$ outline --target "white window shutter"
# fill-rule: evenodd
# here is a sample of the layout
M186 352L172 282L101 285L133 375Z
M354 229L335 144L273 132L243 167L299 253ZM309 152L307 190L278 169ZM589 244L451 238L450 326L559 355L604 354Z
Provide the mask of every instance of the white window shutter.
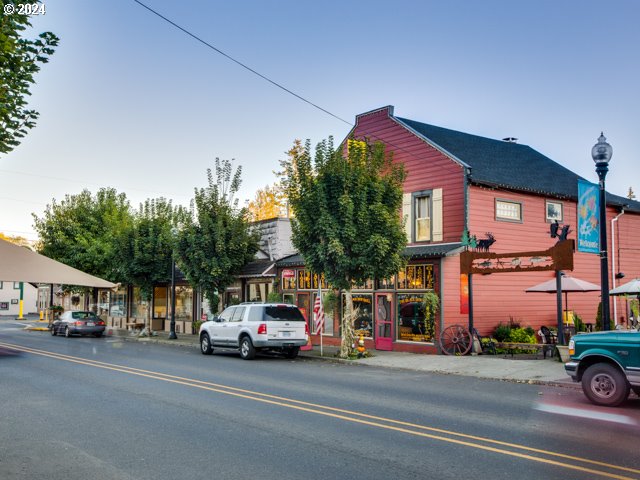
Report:
M405 230L407 238L407 243L412 243L412 214L412 193L403 193L402 212L402 217L405 224Z
M440 189L434 189L432 195L432 209L433 207L432 216L433 220L432 224L433 230L433 241L443 241L443 195L441 187Z

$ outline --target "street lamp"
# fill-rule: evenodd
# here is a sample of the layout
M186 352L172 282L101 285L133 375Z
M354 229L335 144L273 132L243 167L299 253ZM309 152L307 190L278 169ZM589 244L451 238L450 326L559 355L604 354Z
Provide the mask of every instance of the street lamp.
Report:
M608 169L608 165L612 155L612 148L610 144L606 142L606 137L601 133L597 143L592 149L592 157L596 165L596 169L599 179L599 205L600 253L601 287L602 315L602 327L604 331L610 330L610 316L609 293L606 224L607 224L606 213L606 202L605 179Z
M175 328L175 309L176 293L175 274L176 270L175 255L175 238L177 234L177 230L174 228L171 229L172 236L174 240L174 244L172 250L172 259L171 282L171 309L170 328L169 339L177 339Z

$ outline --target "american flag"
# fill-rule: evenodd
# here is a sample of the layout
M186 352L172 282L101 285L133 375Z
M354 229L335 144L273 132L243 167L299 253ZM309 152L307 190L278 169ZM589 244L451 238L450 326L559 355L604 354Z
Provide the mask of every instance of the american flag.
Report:
M324 313L322 305L322 301L321 294L319 293L317 294L313 309L315 329L316 333L320 334L324 325Z

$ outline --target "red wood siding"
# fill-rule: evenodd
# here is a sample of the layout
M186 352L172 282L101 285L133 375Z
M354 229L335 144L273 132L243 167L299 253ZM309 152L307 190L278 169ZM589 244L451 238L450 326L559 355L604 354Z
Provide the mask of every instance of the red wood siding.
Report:
M481 239L489 231L497 238L490 251L500 253L545 250L556 243L549 235L549 225L545 219L545 197L472 186L469 195L469 230ZM555 277L553 272L511 273L473 276L474 324L481 333L489 333L498 324L512 319L524 326L530 326L536 329L542 325L552 326L556 324L556 298L554 294L538 293L526 293L525 289ZM621 270L629 269L629 274L640 272L640 253L632 240L640 235L640 215L626 214L619 219L617 229L624 233L616 238L616 264L619 257ZM577 313L584 322L594 323L601 292L568 293L569 309ZM600 285L600 266L599 255L576 252L574 256L574 270L566 274ZM495 220L495 198L522 202L523 223L514 223ZM576 239L577 217L575 202L563 200L564 223L572 225L569 238ZM609 253L611 250L611 221L618 212L609 207L607 228ZM445 315L445 323L466 322L466 316L456 316L447 311ZM449 279L446 287L453 288L453 280ZM446 306L452 309L453 303Z
M385 108L366 114L357 117L357 123L352 134L357 138L368 138L373 141L383 141L394 156L394 162L404 163L407 175L404 186L405 193L439 188L443 188L443 243L460 241L464 225L464 170L457 162L453 161L389 117L389 110Z

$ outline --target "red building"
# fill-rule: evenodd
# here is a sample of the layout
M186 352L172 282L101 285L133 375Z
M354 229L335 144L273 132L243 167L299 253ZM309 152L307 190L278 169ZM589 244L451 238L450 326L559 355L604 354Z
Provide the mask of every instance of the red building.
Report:
M374 279L354 291L354 298L364 315L357 326L368 339L371 347L429 353L435 352L435 334L450 325L468 323L466 284L460 269L461 240L466 230L479 239L494 239L490 252L503 253L547 250L557 242L550 235L550 224L556 220L570 226L569 239L576 239L578 184L579 176L528 146L504 140L495 140L422 123L394 116L393 107L388 106L356 116L355 126L349 136L384 142L393 153L395 162L403 162L407 173L404 189L403 215L406 220L408 267L392 279ZM472 278L474 325L482 334L490 334L497 325L512 320L524 327L554 326L556 322L556 295L524 292L527 288L555 277L552 271L476 275ZM615 273L623 272L627 279L640 277L640 250L635 239L640 238L640 202L607 193L607 228L612 289L616 284ZM309 311L322 278L306 271L301 256L290 256L278 262L282 289L287 299ZM566 274L600 285L600 256L588 253L574 252L574 271ZM569 294L569 309L579 315L584 323L595 323L600 292ZM426 291L434 291L441 299L441 309L435 325L429 325L419 307L419 300ZM611 297L612 325L628 315L626 300ZM339 339L337 312L323 339L328 344Z

